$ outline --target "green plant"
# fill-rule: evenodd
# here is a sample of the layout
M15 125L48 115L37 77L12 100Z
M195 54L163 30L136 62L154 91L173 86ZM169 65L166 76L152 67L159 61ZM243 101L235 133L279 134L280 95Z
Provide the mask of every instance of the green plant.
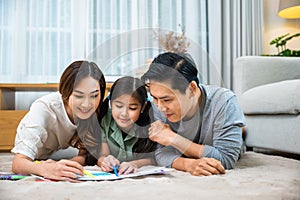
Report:
M291 50L286 48L286 43L290 40L295 37L299 37L300 35L300 33L297 33L293 35L289 36L290 35L288 32L287 34L280 36L274 39L270 42L270 45L275 45L278 51L278 54L272 56L293 56L300 57L300 50Z

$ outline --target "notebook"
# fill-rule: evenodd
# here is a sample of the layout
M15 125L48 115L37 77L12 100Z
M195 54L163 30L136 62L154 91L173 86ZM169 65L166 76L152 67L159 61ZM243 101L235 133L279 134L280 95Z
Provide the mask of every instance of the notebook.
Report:
M95 180L93 181L108 180L115 180L127 178L139 177L142 176L159 174L161 175L166 174L173 170L170 168L161 167L153 166L145 166L138 169L136 173L132 173L125 175L118 175L118 176L113 173L105 172L101 171L101 168L97 166L86 166L84 168L87 173L86 173L82 176L79 175L77 179L79 180L86 181L90 181Z

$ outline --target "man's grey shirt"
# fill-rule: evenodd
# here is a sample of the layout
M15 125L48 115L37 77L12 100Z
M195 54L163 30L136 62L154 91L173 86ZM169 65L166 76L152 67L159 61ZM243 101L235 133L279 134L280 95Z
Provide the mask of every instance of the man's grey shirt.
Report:
M202 156L213 158L220 160L225 169L233 169L241 151L242 145L242 134L241 127L245 125L245 120L244 115L237 101L235 94L228 89L209 85L200 85L200 89L202 93L202 100L198 111L192 118L187 121L182 121L175 123L170 122L165 118L164 114L159 111L155 105L153 105L154 118L169 124L173 131L182 136L196 143L204 145L204 152ZM170 146L165 146L159 145L159 147L155 153L157 164L161 166L171 167L174 160L175 159L183 155L176 149Z

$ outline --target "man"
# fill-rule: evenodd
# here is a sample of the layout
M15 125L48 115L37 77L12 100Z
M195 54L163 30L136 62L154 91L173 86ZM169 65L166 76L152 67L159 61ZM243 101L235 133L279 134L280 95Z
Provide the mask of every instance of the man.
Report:
M148 71L142 76L142 80L148 85L155 104L153 110L156 121L152 123L149 129L149 138L154 141L160 144L160 148L156 152L156 160L158 165L170 167L180 170L189 172L194 175L201 175L224 174L226 169L233 169L241 151L242 143L242 128L245 124L244 115L237 102L235 95L229 90L224 88L199 84L197 69L192 59L185 54L168 53L164 53L156 57L150 66Z

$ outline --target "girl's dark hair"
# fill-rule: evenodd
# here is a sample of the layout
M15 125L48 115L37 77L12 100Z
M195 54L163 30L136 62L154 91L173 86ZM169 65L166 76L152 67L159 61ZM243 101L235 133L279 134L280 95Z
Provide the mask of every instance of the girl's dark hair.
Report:
M148 157L145 153L153 153L156 148L156 143L151 141L148 137L148 129L150 125L151 121L150 116L153 113L150 111L151 103L148 99L147 91L145 86L140 79L128 76L125 76L115 81L111 88L109 97L104 100L101 112L103 117L108 111L109 102L114 100L119 97L125 94L130 95L135 98L143 105L146 103L146 105L142 113L140 113L139 117L136 123L138 126L138 130L137 128L138 134L136 135L140 136L138 140L133 147L133 152L136 158Z
M148 83L152 81L165 82L169 82L172 88L178 90L182 93L184 93L190 82L195 81L199 87L198 71L196 67L195 63L189 54L177 53L167 52L157 56L150 65L149 69L141 78L143 82Z
M100 148L97 139L100 139L100 128L99 121L97 118L99 115L102 102L103 101L106 87L106 84L104 76L102 72L95 63L86 61L75 61L68 66L64 71L61 76L59 86L59 91L62 97L64 104L68 104L69 97L70 97L74 89L83 79L87 77L91 77L99 82L101 98L100 96L100 103L94 114L88 119L83 120L81 119L74 119L77 128L76 132L69 142L71 146L81 149L92 147L96 149L98 149L94 151L99 151ZM97 148L94 146L98 146Z
M108 112L109 104L109 99L112 103L112 101L121 96L125 94L130 95L135 98L140 102L142 106L146 103L146 105L142 113L140 113L138 120L137 119L136 124L140 126L144 126L149 125L151 121L149 115L149 109L151 108L151 104L149 100L148 102L148 97L146 88L142 81L140 79L128 76L125 76L115 81L110 90L110 93L109 98L104 99L103 105L101 111L101 119Z

